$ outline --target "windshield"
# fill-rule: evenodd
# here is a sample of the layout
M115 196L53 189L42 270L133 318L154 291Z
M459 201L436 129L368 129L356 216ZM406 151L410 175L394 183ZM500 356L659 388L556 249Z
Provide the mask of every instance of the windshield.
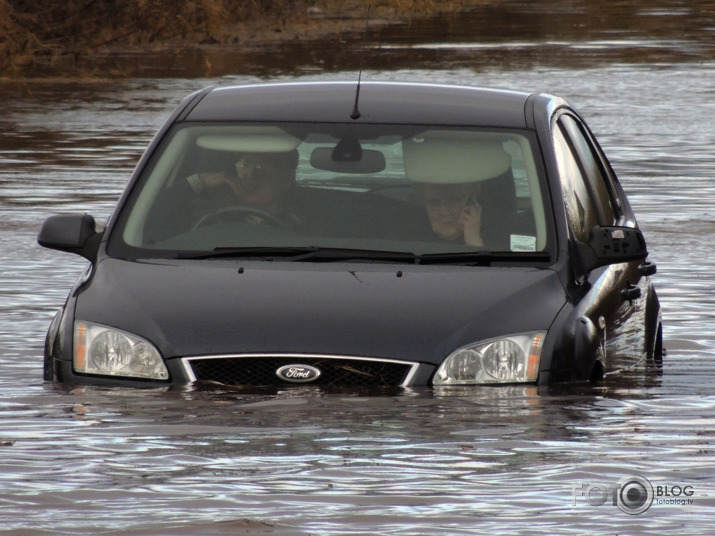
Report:
M535 141L528 131L429 127L410 125L300 124L188 124L176 126L160 145L123 208L109 242L109 254L132 257L158 257L207 256L212 253L271 251L328 250L407 253L419 256L485 252L526 256L547 252L550 233L542 174L535 158Z

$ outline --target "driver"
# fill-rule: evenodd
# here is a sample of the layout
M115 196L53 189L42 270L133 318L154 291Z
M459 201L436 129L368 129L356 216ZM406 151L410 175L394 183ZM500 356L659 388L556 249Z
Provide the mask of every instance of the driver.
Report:
M296 199L296 171L298 163L297 149L284 152L252 152L232 153L232 158L223 171L202 171L176 181L157 200L145 229L145 236L148 241L158 241L189 230L211 215L227 207L246 208L242 219L248 223L259 224L270 219L287 228L297 228L304 219L298 215Z
M244 205L262 210L280 218L297 218L291 211L290 203L291 195L295 187L296 171L298 160L297 150L288 152L276 153L237 153L233 167L225 171L196 173L186 178L185 182L195 195L205 199L211 199L215 208L234 205Z
M295 149L284 152L250 152L232 153L232 158L222 171L202 171L178 180L160 195L151 211L144 231L147 242L156 242L189 230L214 213L228 207L245 207L244 221L255 225L271 219L288 228L295 228L301 225L303 218L299 217L295 198L298 153Z

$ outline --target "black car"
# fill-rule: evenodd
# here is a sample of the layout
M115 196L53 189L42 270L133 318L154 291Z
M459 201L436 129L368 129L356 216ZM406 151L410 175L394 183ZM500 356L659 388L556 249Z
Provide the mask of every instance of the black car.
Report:
M233 386L309 384L319 386L438 386L599 380L605 373L663 359L660 305L650 278L656 270L621 185L589 128L570 104L555 96L429 84L312 82L206 88L187 97L160 130L139 163L112 217L100 231L90 215L55 215L45 221L37 239L42 246L83 255L90 262L47 332L44 379L81 384L151 386L203 382Z

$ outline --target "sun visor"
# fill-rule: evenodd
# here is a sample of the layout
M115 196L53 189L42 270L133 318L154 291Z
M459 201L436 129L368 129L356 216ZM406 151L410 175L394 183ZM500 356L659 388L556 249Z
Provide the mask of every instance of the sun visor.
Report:
M403 140L404 169L407 177L414 182L440 184L451 184L483 181L499 176L511 168L511 156L503 148L502 141L488 138L472 132L456 131L443 131L431 130Z
M288 152L293 150L300 144L300 140L277 127L241 127L224 134L210 134L199 136L196 142L198 146L206 149L244 153L267 153Z

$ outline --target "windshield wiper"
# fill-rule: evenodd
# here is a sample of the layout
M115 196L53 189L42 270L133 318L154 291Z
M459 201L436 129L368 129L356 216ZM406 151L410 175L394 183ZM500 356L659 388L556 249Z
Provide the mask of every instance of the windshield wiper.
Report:
M310 254L306 254L293 260L338 261L361 260L371 260L385 262L395 262L419 264L419 256L409 252L392 251L382 250L372 250L345 248L317 248Z
M306 261L327 262L357 260L372 260L386 262L397 262L419 264L419 256L409 252L344 248L330 248L314 246L288 246L284 247L219 247L207 252L187 252L179 253L175 258L194 260L226 258L256 258L268 260L279 259L294 262Z
M546 262L550 261L551 257L548 253L538 252L501 252L481 251L467 252L456 252L425 254L419 256L420 264L446 264L479 265L488 266L495 262Z
M242 258L283 259L289 261L338 261L358 259L363 259L402 262L415 262L417 255L407 252L398 252L379 250L370 250L343 248L323 248L316 246L286 246L284 247L218 247L211 251L205 252L185 252L178 254L176 258L194 260L224 258Z
M190 252L180 253L176 258L194 260L220 258L248 258L252 257L263 258L285 257L290 258L300 257L304 255L311 255L320 249L316 246L298 246L296 247L218 247L211 251L205 252Z

